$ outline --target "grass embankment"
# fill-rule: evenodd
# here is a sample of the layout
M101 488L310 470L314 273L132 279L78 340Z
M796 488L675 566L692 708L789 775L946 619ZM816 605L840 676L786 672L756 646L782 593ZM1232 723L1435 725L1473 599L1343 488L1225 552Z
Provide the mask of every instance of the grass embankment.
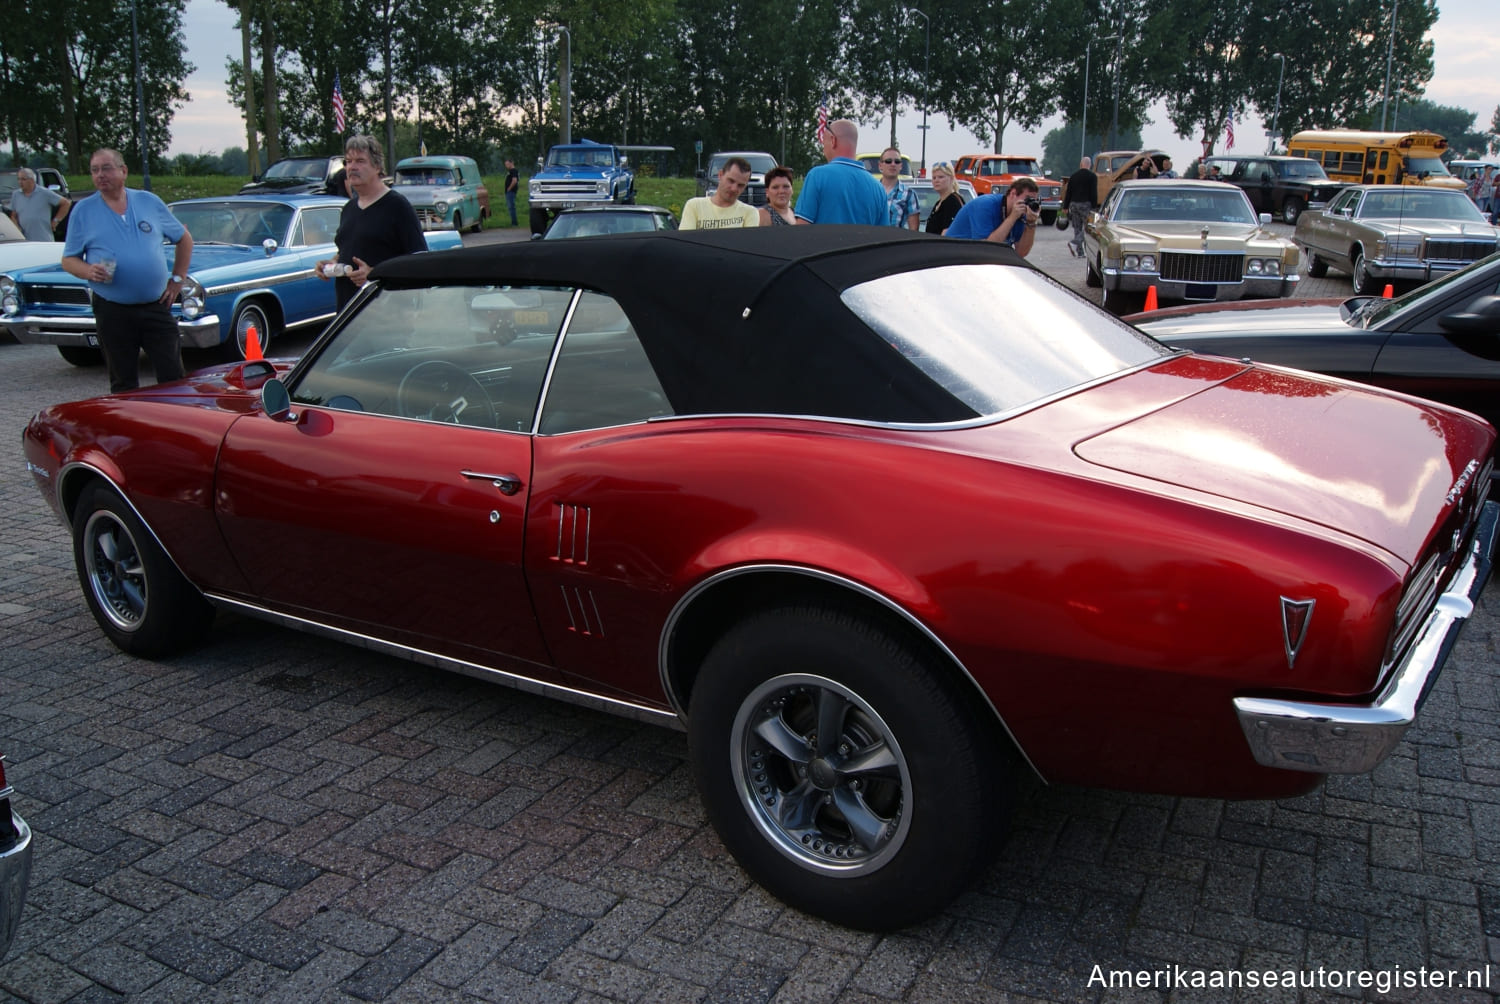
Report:
M211 197L236 194L249 181L249 177L215 175L195 176L154 175L151 179L152 191L167 202L192 198ZM641 204L664 206L680 217L683 204L697 194L695 181L690 178L667 178L646 177L637 179L637 201ZM504 174L485 176L484 183L490 194L492 215L486 222L486 228L507 226L509 221L504 199ZM75 200L94 191L90 176L68 176L69 185ZM528 226L527 178L523 174L521 191L518 200L518 218L521 226ZM127 180L129 187L141 187L142 176L133 173Z

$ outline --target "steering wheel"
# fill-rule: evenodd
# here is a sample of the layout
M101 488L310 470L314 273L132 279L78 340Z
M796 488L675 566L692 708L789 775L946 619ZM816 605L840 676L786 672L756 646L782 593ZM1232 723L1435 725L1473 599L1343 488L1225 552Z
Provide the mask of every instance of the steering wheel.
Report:
M481 384L470 374L456 365L442 360L428 360L413 366L403 377L397 389L396 405L399 416L444 423L491 428L496 428L497 416L493 403Z

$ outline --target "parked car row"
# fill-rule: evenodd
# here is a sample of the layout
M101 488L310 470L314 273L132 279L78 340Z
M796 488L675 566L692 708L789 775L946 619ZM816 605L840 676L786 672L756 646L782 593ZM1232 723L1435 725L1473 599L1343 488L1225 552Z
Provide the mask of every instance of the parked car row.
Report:
M288 330L325 324L336 312L335 284L318 277L313 269L317 261L331 257L344 199L318 195L269 196L264 194L179 201L169 207L191 234L195 245L183 292L173 307L184 346L198 348L229 346L243 358L249 329L254 326L263 349ZM101 361L87 283L52 264L0 273L0 321L19 342L56 345L63 358L76 365L94 365ZM435 230L424 235L431 250L462 246L458 233ZM165 244L162 252L169 262L174 250Z

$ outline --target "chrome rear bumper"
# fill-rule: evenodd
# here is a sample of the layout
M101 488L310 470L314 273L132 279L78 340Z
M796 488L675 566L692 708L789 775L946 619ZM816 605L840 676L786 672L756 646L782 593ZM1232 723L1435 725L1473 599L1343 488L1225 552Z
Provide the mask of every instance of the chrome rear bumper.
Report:
M1372 770L1394 749L1411 723L1440 671L1491 574L1500 508L1500 502L1486 502L1467 554L1445 593L1439 597L1416 639L1375 700L1368 704L1317 703L1250 697L1234 698L1234 708L1256 761L1266 766L1321 773L1363 773Z

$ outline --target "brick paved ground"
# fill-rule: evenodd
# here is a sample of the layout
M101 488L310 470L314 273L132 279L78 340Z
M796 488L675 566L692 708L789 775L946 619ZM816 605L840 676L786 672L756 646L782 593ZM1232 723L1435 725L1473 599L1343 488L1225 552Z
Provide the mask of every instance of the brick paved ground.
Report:
M103 372L67 367L52 349L0 343L0 423L11 438L0 487L0 739L21 812L36 830L36 870L19 939L0 966L0 989L22 999L554 1001L1276 1001L1381 998L1371 990L1107 991L1089 982L1093 969L1369 969L1374 967L1488 969L1490 990L1400 990L1397 1000L1485 1001L1500 987L1500 699L1496 589L1468 628L1417 729L1373 776L1335 779L1309 797L1277 803L1223 803L1066 788L1031 790L992 869L938 920L886 937L839 929L788 910L747 882L704 822L680 734L590 713L227 615L201 650L160 664L119 655L99 634L76 588L67 538L29 482L16 445L23 423L39 405L102 391ZM1057 231L1045 231L1037 262L1069 262Z

